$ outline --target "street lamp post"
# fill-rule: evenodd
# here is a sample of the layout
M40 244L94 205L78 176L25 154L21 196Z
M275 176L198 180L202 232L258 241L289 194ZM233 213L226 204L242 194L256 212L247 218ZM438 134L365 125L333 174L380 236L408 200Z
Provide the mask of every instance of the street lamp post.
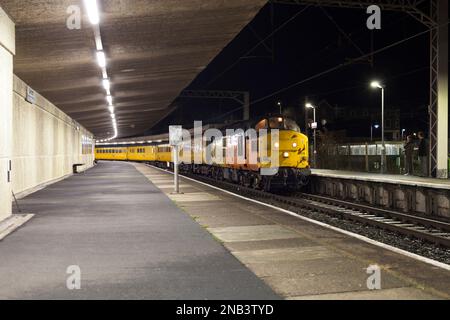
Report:
M385 123L384 118L385 118L384 114L385 104L385 87L382 85L377 81L373 81L371 84L372 88L376 88L381 89L382 96L381 99L382 100L381 105L381 118L382 122L381 126L382 136L382 143L381 162L381 173L385 173L385 160L386 156L385 139Z
M306 108L311 109L313 109L313 126L314 124L313 131L313 135L314 143L313 156L314 168L316 168L317 161L316 163L317 155L317 150L316 131L317 127L316 116L316 107L311 104L312 103L307 103L306 106Z
M282 104L283 103L279 102L277 104L279 108L280 114L281 116L282 112Z
M371 142L373 142L373 129L379 129L379 125L377 124L373 125L371 125Z

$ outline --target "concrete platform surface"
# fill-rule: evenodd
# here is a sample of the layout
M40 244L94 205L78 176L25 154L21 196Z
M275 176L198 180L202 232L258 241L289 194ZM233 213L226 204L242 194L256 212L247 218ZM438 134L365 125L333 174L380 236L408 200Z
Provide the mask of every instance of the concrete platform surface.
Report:
M171 183L173 176L169 173L141 164L134 165L180 207L224 244L237 258L270 286L273 290L286 299L418 299L450 299L450 271L433 266L300 219L266 206L245 200L182 177L182 195L171 195L172 189ZM377 266L379 270L380 290L370 290L367 283L373 272L367 273L370 266Z
M280 298L264 282L260 280L205 230L177 206L129 163L104 162L82 175L77 175L52 185L21 200L20 204L23 210L34 213L35 217L22 228L0 242L0 299L275 299ZM72 288L78 284L75 277L81 271L80 290L69 290L67 284ZM194 195L192 199L204 195Z
M410 186L414 186L432 188L439 189L450 190L450 180L446 179L446 180L441 179L418 177L420 176L410 176L386 174L367 173L363 172L343 171L333 170L317 169L313 169L312 174L316 176L333 178L354 180L376 182L381 182L391 184L398 184Z

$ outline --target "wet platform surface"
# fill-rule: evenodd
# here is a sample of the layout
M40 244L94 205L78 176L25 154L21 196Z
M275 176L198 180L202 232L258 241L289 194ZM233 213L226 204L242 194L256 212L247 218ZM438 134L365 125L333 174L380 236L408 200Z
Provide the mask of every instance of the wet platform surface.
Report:
M31 195L20 201L23 210L37 215L23 227L0 242L0 299L278 299L277 295L263 281L259 279L205 230L157 188L130 163L103 162L85 174L74 176ZM66 273L68 266L79 266L81 273L81 290L68 290L66 282L70 274Z
M450 179L442 179L428 178L410 175L409 176L388 174L381 174L360 172L346 171L333 170L317 169L313 169L312 174L319 177L325 177L342 179L357 180L375 182L379 182L391 184L398 184L410 186L414 186L431 188L447 190L450 190Z
M181 178L181 191L185 194L173 195L172 174L140 164L134 165L180 207L224 244L228 250L283 298L295 300L326 299L450 299L450 271L434 266L338 232L305 221L269 207L242 199L202 184L187 179ZM380 272L381 290L370 290L366 282L371 275L368 271L369 266L379 266Z

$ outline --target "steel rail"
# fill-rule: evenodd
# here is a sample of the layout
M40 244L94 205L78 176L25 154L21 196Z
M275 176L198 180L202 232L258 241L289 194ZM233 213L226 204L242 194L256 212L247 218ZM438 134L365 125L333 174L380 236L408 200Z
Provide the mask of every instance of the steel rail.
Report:
M285 196L267 192L224 181L219 181L212 178L200 175L182 173L187 177L195 179L205 183L210 184L241 195L245 195L270 204L299 213L305 212L310 213L318 212L343 219L354 221L367 225L373 226L407 236L413 237L445 247L450 249L450 224L440 221L388 210L363 205L319 196L301 193L293 196Z

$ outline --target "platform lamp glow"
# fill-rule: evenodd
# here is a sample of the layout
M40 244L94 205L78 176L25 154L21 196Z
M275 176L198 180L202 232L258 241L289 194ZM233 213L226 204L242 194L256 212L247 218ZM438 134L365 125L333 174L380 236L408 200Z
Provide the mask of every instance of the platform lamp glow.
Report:
M316 168L317 162L316 164L317 154L317 148L316 131L317 127L316 116L316 107L311 104L312 103L308 103L304 106L308 109L313 109L313 131L314 143L313 158L314 168Z
M378 81L375 81L371 82L371 87L375 89L381 89L381 122L381 128L382 142L381 163L381 173L385 173L385 161L386 157L385 138L385 121L384 117L385 101L385 86L384 86Z

